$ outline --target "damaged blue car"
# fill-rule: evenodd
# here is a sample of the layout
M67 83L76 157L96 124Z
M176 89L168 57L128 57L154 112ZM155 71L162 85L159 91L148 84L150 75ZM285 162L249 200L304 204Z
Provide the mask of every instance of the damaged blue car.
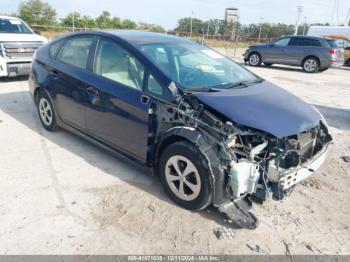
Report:
M54 131L61 127L77 134L107 149L117 152L142 165L152 168L159 178L165 190L174 202L187 209L200 210L212 205L241 227L252 228L257 227L257 218L249 211L252 201L261 202L269 198L280 200L298 183L312 174L325 160L329 144L332 140L325 119L317 110L286 91L263 79L226 57L207 47L182 38L163 34L129 31L95 31L69 34L41 47L36 53L33 59L29 83L41 123L46 130Z

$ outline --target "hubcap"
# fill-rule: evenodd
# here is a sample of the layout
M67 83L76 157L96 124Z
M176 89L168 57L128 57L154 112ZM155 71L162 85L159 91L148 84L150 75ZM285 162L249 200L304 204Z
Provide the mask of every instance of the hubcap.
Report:
M40 117L43 122L46 126L50 126L52 122L52 111L51 107L49 103L45 98L41 98L39 104L39 109Z
M258 65L258 64L260 61L260 57L258 55L254 54L252 55L251 55L249 60L251 65Z
M172 192L179 198L186 201L190 201L195 199L199 195L201 187L201 182L199 174L197 169L191 161L185 157L179 155L175 155L168 159L166 166L165 174L166 180Z
M313 59L308 59L304 64L304 69L308 72L312 72L316 70L317 66L317 62Z

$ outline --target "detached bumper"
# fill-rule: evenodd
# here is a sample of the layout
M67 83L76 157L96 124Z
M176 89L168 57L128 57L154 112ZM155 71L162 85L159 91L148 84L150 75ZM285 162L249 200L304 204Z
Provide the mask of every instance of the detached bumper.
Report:
M302 165L291 171L290 171L280 178L279 183L282 189L285 190L289 188L307 178L311 175L324 163L328 152L328 148L329 144L328 144L310 160Z

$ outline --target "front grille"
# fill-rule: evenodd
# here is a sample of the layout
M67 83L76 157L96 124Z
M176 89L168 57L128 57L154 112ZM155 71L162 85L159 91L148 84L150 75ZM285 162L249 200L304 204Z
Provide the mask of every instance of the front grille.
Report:
M43 43L41 42L6 42L1 44L1 49L4 56L10 58L31 58L35 52Z

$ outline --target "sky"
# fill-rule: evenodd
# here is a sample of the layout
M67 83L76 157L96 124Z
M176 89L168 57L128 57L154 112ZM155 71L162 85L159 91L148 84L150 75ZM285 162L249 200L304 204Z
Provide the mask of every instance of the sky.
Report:
M302 22L307 16L307 22L312 23L321 22L319 23L331 22L336 23L339 16L338 23L344 23L346 17L350 7L350 0L113 0L44 0L56 9L58 17L63 17L74 10L87 15L94 17L98 16L103 10L108 10L113 16L117 16L121 18L128 18L138 22L144 22L158 24L169 30L176 27L178 19L191 16L192 11L194 17L206 20L213 18L224 19L225 8L230 7L235 7L239 9L240 22L244 24L264 22L277 23L279 22L291 24L295 24L297 17L297 6L300 5L304 7L304 11L301 17ZM20 0L1 0L0 13L12 13L17 11ZM337 12L333 12L333 8L335 1L339 1L338 16Z

